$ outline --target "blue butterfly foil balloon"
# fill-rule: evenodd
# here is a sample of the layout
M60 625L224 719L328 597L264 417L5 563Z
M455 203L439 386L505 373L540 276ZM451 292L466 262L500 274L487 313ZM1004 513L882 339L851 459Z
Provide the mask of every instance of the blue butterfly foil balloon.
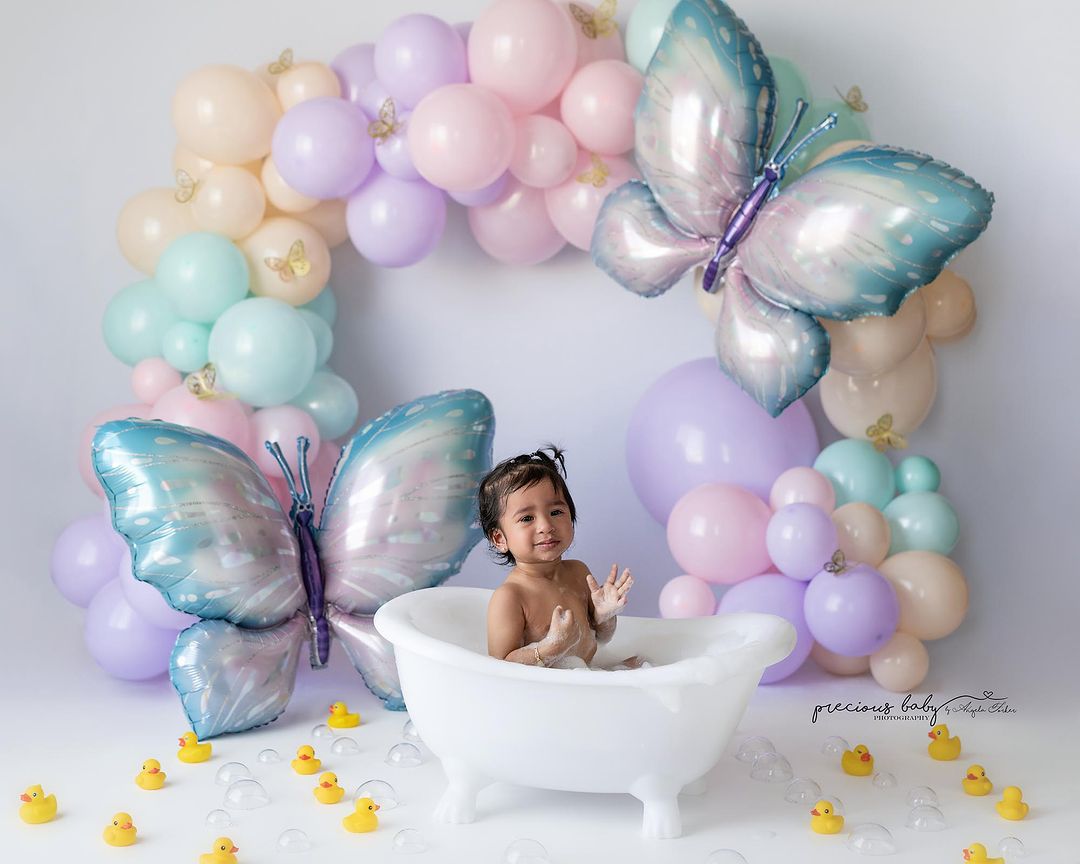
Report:
M93 440L93 465L111 506L114 526L130 546L135 577L156 587L173 607L204 619L180 633L170 661L170 675L194 732L202 739L268 724L284 711L292 692L302 648L308 644L313 667L326 665L332 636L337 638L369 688L392 709L404 708L391 646L376 633L370 619L383 602L411 590L439 585L456 572L481 535L476 519L476 489L490 467L494 420L491 403L478 391L441 392L397 407L364 426L341 452L317 527L306 471L306 439L298 441L298 476L293 477L281 450L271 446L293 492L291 514L285 515L264 475L241 449L214 436L170 423L132 419L103 424Z
M862 146L824 162L780 190L785 166L808 141L832 127L836 115L830 115L803 140L791 146L791 136L807 106L800 102L793 125L776 147L771 147L777 103L776 88L766 54L744 23L720 0L683 0L674 9L647 72L635 116L635 155L645 181L629 181L606 199L594 231L591 251L595 263L624 287L647 298L665 292L691 269L704 264L703 288L722 292L715 345L721 368L774 417L813 386L828 369L829 340L817 317L841 320L895 313L911 292L934 279L948 262L986 228L994 197L961 172L928 156L888 146Z

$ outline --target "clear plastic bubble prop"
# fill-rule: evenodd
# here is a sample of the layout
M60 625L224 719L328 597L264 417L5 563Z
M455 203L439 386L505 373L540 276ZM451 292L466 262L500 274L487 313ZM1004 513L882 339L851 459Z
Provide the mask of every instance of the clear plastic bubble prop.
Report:
M269 764L278 763L282 761L279 753L270 747L259 752L257 758L260 763Z
M405 828L395 834L392 845L395 852L410 854L415 854L424 852L428 849L427 844L419 830L410 828Z
M704 860L704 864L747 864L746 858L740 853L731 849L718 849L709 853Z
M850 745L844 738L837 736L830 736L824 740L820 749L821 754L829 756L841 756L846 751L851 749Z
M1006 859L1011 858L1025 857L1027 853L1024 843L1018 838L1013 836L1008 836L1001 839L998 844L998 850L1001 855L1006 857Z
M358 787L353 795L353 800L365 797L372 799L382 810L392 810L399 805L399 797L391 784L382 780L372 779L365 782Z
M284 830L277 839L277 847L280 851L293 854L309 852L312 848L312 844L308 836L304 831L294 828Z
M400 767L416 767L423 763L424 759L418 747L413 744L405 742L397 744L388 751L385 762L391 766Z
M797 804L813 803L822 798L820 785L811 778L796 778L786 787L784 797L786 802Z
M847 848L859 854L874 856L894 854L898 849L890 831L883 826L875 823L862 823L854 827L849 834L845 842Z
M404 725L402 731L402 736L405 741L417 744L422 743L422 740L412 720L410 718Z
M906 821L906 826L912 830L926 832L943 830L947 827L942 811L935 806L927 804L922 804L910 809Z
M360 752L360 748L356 741L350 737L342 737L336 739L331 746L331 752L335 755L354 755Z
M755 759L750 775L752 779L764 782L781 782L790 781L793 777L793 772L787 759L779 753L763 753Z
M253 779L240 779L230 785L226 791L223 804L230 809L247 810L259 808L270 804L270 798L264 787L257 781Z
M318 724L312 728L311 733L312 738L324 740L332 739L335 736L333 730L326 724Z
M509 844L504 852L503 859L503 864L549 864L550 860L547 851L543 845L535 840L527 838L520 838Z
M923 805L936 806L939 804L938 796L932 788L927 786L920 786L910 789L907 795L907 802L910 807L915 808Z
M225 828L229 827L234 823L229 813L221 809L215 809L208 813L205 820L206 824L215 828Z
M736 759L742 762L753 763L759 755L776 752L774 745L767 738L760 736L754 736L746 739L742 742L736 754Z
M751 833L751 839L757 841L765 841L774 839L778 836L777 833L769 829L758 829Z
M873 787L880 789L886 789L893 788L898 784L895 776L888 772L879 772L874 774L873 779Z
M220 767L217 772L215 778L215 784L227 787L239 780L251 778L253 776L250 770L243 763L235 762L228 762Z

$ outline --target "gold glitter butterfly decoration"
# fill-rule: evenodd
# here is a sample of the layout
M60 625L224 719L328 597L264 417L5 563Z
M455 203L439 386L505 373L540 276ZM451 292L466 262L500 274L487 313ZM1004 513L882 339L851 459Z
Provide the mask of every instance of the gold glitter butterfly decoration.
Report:
M177 188L174 194L174 199L179 203L187 203L191 201L195 194L199 184L185 169L177 169L175 173L175 177Z
M280 53L277 60L268 64L267 68L270 74L277 75L284 73L293 66L293 49L287 48Z
M617 4L617 0L603 0L595 10L591 12L575 3L570 3L569 8L576 21L580 24L583 34L590 39L596 39L601 36L610 36L617 31L616 25L613 19Z
M200 369L187 375L184 380L185 388L198 399L207 400L218 400L234 398L233 394L216 390L216 366L212 363L207 363Z
M824 565L824 570L835 575L839 575L845 572L849 569L844 553L839 549L834 552L830 561Z
M895 449L905 449L907 445L906 438L897 431L893 430L893 418L891 414L885 414L878 418L877 422L867 428L866 433L869 439L873 442L875 448L881 453L890 448Z
M301 239L297 239L290 248L287 258L271 257L264 258L264 263L272 270L277 272L282 281L289 282L295 277L304 277L310 272L311 266L310 262L306 257L304 244Z
M379 118L369 123L368 130L369 136L376 140L377 144L383 142L398 131L401 127L396 118L396 109L392 98L386 98L379 108Z
M833 87L837 93L850 109L858 113L863 113L867 111L869 107L865 101L860 87L856 85L851 87L846 94L842 94L838 88Z
M591 168L585 172L576 177L577 182L585 184L590 184L596 188L601 188L605 185L610 172L608 166L595 154L591 154Z

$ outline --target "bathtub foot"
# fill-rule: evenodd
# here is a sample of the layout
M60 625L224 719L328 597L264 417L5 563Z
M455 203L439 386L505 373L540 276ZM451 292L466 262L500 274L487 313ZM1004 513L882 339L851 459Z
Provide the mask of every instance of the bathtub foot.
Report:
M679 786L657 777L645 777L636 781L630 789L631 794L643 803L642 837L646 838L661 839L680 837L682 833L680 813L677 798Z
M453 824L466 824L476 820L476 801L479 791L491 783L488 779L477 774L463 763L455 760L442 759L442 763L448 779L448 785L432 815L437 822Z

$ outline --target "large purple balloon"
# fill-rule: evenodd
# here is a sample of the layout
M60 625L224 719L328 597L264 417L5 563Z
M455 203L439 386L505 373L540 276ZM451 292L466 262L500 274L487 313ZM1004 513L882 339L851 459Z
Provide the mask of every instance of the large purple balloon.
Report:
M803 581L808 581L821 571L838 547L838 532L831 516L819 507L804 502L787 505L775 512L769 522L766 534L766 545L771 559L779 571L789 577Z
M789 621L796 628L797 638L795 647L788 657L768 667L762 678L762 683L773 683L788 677L800 667L809 655L814 643L804 615L804 596L807 585L777 573L768 573L753 577L730 587L720 599L716 614L740 612L757 612L777 615Z
M794 404L778 418L773 418L720 370L714 357L685 363L664 374L641 397L631 417L627 439L627 462L630 479L639 499L654 518L664 525L675 503L690 489L708 482L727 482L744 486L766 501L775 478L791 467L812 465L818 451L818 441L811 417L802 402Z
M804 610L808 627L814 638L824 647L838 655L855 657L869 655L885 645L895 633L899 619L899 603L893 587L878 571L866 564L856 564L839 574L822 571L808 585L804 600Z
M65 528L54 544L50 565L52 579L59 593L69 602L85 608L103 585L115 578L118 563L127 548L124 541L112 528L108 520L100 514L76 519Z
M375 79L374 60L374 43L359 43L340 52L330 63L330 67L335 73L341 86L341 96L353 103L358 103L361 91Z
M388 89L400 107L413 108L430 92L445 85L466 82L468 78L466 45L457 31L448 23L434 16L423 14L410 14L395 20L383 32L375 45L374 64L377 77Z
M143 680L163 674L168 670L170 657L176 638L176 631L154 627L135 611L127 601L119 581L114 579L99 590L89 605L85 622L85 641L90 654L103 669L114 677L129 680Z
M369 119L355 104L340 98L324 97L301 102L285 112L275 128L272 140L272 156L274 164L287 184L301 194L320 199L344 197L357 188L369 174L374 162L373 140L368 133Z
M346 211L347 228L352 242L361 255L380 266L391 267L409 266L423 259L437 246L446 225L447 206L444 194L425 181L408 181L391 177L380 171L371 178L349 199Z
M157 589L148 583L136 579L133 573L130 551L125 550L118 567L117 578L127 602L147 623L155 627L176 632L198 622L199 618L172 608Z

